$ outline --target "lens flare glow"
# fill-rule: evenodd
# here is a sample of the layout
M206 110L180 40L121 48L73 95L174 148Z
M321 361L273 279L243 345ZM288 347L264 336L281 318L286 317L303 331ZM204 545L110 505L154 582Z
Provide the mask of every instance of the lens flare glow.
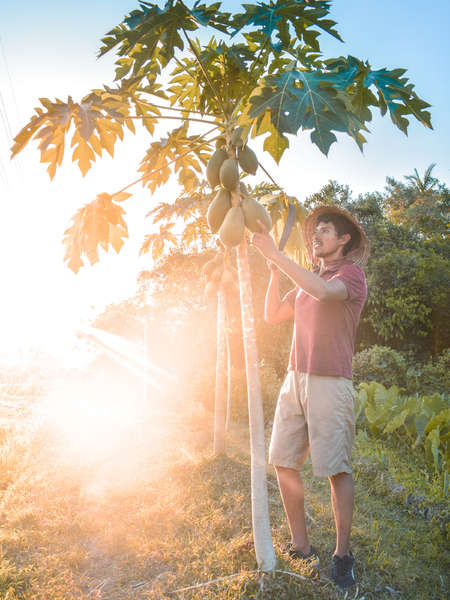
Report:
M172 392L173 376L142 356L142 348L123 339L91 328L89 335L102 351L84 372L78 371L59 381L39 404L36 416L52 439L59 455L66 465L70 464L82 469L90 492L126 486L149 471L161 455L169 452L174 440L170 439L175 429L174 425L179 415L171 399L175 396Z

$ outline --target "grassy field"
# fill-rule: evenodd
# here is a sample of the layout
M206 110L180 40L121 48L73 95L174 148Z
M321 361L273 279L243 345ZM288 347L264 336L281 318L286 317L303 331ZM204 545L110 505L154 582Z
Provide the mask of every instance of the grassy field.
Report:
M378 443L359 432L355 449L356 507L352 539L358 585L345 595L329 581L328 564L334 542L334 529L327 481L313 478L308 464L305 468L308 519L311 539L318 550L323 566L317 579L302 571L298 563L279 555L288 533L273 471L268 469L269 499L274 543L279 559L276 573L259 574L252 547L248 432L244 422L233 423L227 438L227 456L212 457L212 416L200 406L160 399L150 407L127 400L126 410L108 396L103 411L93 410L96 400L83 404L88 384L78 382L47 394L27 391L19 403L3 385L0 441L0 596L1 600L183 599L335 599L447 599L449 568L445 515L449 510L443 499L423 497L426 482L417 465L394 451L381 454ZM406 483L398 484L399 474ZM134 417L126 422L125 413Z

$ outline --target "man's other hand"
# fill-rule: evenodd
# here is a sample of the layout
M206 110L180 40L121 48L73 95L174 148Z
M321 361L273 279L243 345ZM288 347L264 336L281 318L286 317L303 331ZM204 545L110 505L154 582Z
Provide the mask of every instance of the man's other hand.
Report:
M266 259L271 262L275 262L274 260L279 251L278 250L276 245L268 230L260 220L257 221L262 232L257 232L253 233L251 242L253 246L255 246Z

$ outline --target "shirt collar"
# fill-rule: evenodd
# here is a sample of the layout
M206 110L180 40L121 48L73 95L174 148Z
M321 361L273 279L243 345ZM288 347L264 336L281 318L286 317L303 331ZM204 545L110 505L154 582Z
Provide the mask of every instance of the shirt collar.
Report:
M348 262L345 257L344 257L331 262L326 264L322 270L321 271L320 266L315 267L315 272L321 276L325 274L326 273L334 273L338 271L341 267L344 264Z

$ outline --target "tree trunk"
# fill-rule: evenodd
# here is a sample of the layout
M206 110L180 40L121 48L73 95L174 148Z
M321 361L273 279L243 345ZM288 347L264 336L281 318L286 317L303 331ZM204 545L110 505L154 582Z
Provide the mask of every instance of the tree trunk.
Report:
M231 419L231 358L230 335L230 331L227 312L228 308L227 303L225 307L226 319L225 327L226 331L225 335L226 347L227 369L227 385L226 408L226 414L225 429L227 433L229 430Z
M226 396L226 366L227 362L226 355L227 353L225 335L225 296L221 287L218 294L217 313L217 347L216 370L215 395L214 428L214 455L225 454L225 431L227 403Z
M260 569L264 571L272 571L276 565L276 558L273 545L269 517L268 495L267 488L264 425L261 391L258 367L258 358L253 310L251 285L246 238L238 247L237 258L238 265L242 323L248 395L251 456L251 490L253 535L257 562Z

